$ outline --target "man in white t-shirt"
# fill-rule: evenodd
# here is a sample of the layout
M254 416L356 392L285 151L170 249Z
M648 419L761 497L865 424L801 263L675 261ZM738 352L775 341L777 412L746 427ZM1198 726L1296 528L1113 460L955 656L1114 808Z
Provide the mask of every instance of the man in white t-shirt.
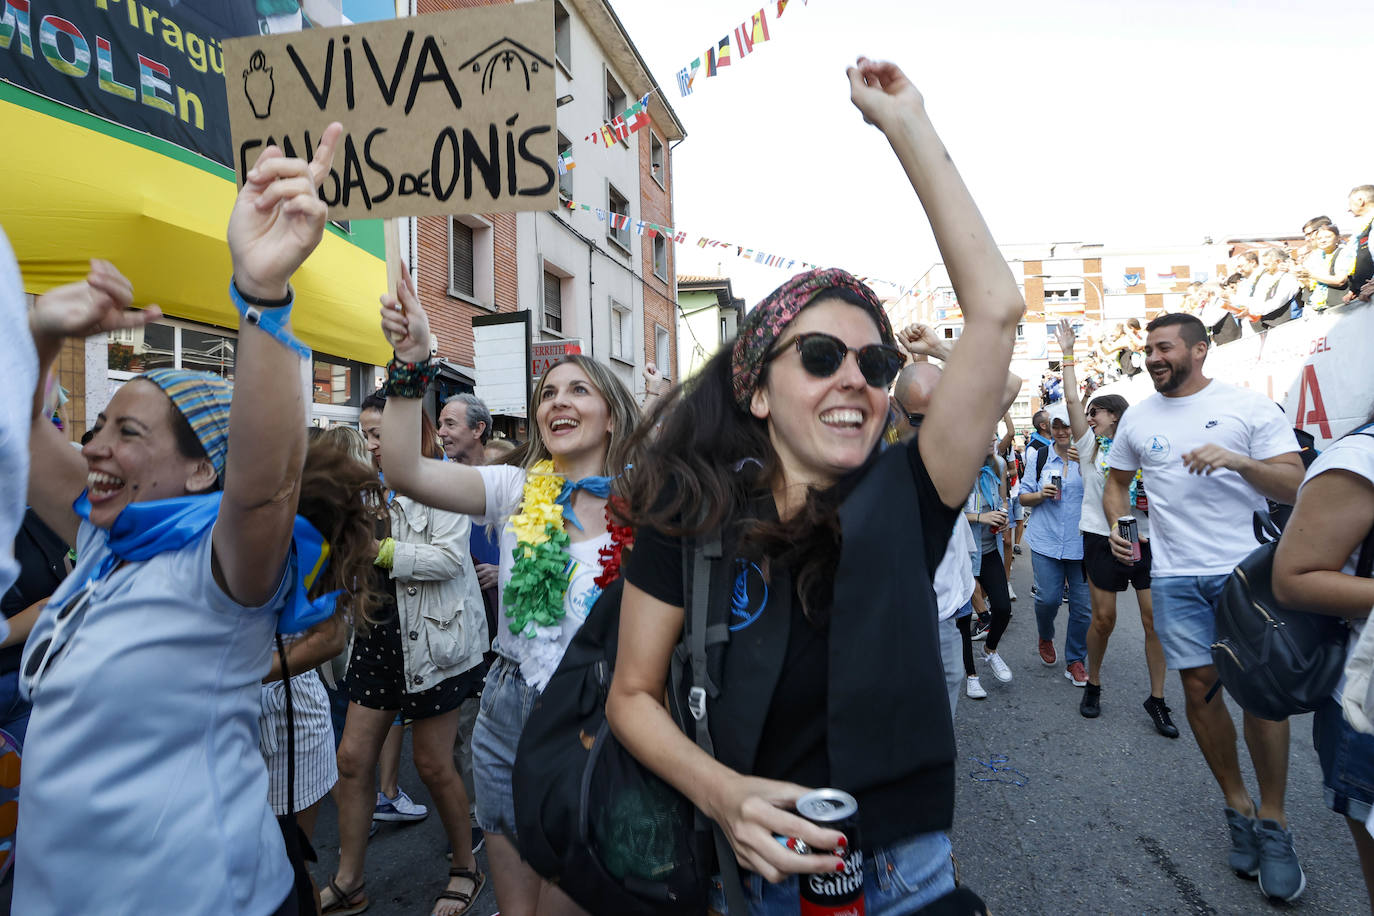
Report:
M1147 327L1146 365L1157 393L1130 408L1123 416L1107 460L1111 470L1102 501L1108 519L1127 515L1129 483L1140 468L1150 500L1154 621L1169 667L1179 670L1185 695L1187 716L1201 751L1224 795L1232 842L1230 865L1240 876L1258 877L1265 895L1291 901L1301 894L1306 884L1283 814L1290 726L1244 714L1246 741L1259 783L1261 801L1256 809L1239 769L1235 729L1221 694L1206 699L1217 679L1209 648L1215 639L1215 607L1224 583L1237 563L1257 547L1253 518L1267 509L1266 498L1291 505L1304 473L1293 431L1276 404L1256 392L1206 378L1201 372L1209 347L1203 322L1190 315L1169 314L1158 317ZM1111 547L1119 560L1130 563L1130 545L1113 530Z

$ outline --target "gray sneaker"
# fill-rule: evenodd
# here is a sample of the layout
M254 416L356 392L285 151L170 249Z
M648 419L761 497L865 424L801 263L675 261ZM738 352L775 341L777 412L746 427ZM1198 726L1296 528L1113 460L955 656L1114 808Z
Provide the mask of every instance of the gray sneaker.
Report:
M1229 857L1229 865L1239 877L1254 878L1260 873L1260 844L1256 832L1255 820L1228 806L1224 810L1231 836L1231 851Z
M1291 832L1274 820L1262 819L1255 822L1254 831L1259 843L1259 887L1267 897L1291 903L1302 894L1305 888L1305 875L1298 860Z

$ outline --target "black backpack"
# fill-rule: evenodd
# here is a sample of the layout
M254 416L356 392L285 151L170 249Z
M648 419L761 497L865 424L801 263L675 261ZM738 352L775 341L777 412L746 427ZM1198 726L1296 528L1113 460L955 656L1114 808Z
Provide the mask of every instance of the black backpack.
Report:
M1274 722L1318 709L1332 693L1344 669L1348 628L1343 618L1286 607L1275 599L1272 589L1273 562L1280 533L1270 522L1262 530L1270 538L1239 563L1225 584L1216 608L1216 640L1210 648L1219 677L1218 686L1224 686L1246 712ZM1374 528L1360 547L1356 574L1367 579L1374 568ZM1358 434L1374 435L1363 427ZM1257 520L1256 533L1261 535L1261 523Z
M732 912L748 913L733 853L720 830L698 813L690 801L642 765L615 738L605 717L605 702L614 671L623 585L619 579L599 596L549 682L535 702L518 745L512 783L519 852L528 864L589 912L644 916L706 912L708 886L718 860ZM685 632L671 663L670 712L679 726L712 754L705 709L707 644L728 640L728 628L706 626L710 570L722 555L718 538L699 550L684 550Z

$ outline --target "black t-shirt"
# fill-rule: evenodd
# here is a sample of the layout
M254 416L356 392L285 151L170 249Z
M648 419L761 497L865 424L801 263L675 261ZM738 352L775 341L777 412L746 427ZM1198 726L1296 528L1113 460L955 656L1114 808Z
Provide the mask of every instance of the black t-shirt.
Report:
M774 573L772 582L766 582L758 566L735 557L732 627L769 611L786 611L791 617L784 667L771 698L752 775L816 787L830 785L826 727L829 644L826 628L811 623L804 614L789 575ZM624 579L658 600L682 608L684 600L681 540L653 529L637 529L634 547L625 568ZM942 558L959 508L944 507L913 442L906 446L920 501L926 567L931 577ZM770 519L777 519L771 500L764 500ZM786 589L786 601L777 592Z
M65 561L68 548L65 542L42 521L32 509L27 509L14 544L15 557L20 566L20 572L16 581L0 600L0 607L6 619L13 617L30 606L51 596L68 574ZM0 650L0 674L19 670L24 647L22 643Z

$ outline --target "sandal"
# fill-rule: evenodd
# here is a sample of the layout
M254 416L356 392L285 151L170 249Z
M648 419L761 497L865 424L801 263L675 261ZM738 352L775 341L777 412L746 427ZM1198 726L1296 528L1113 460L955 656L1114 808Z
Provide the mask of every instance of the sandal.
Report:
M462 908L451 916L462 916L466 913L485 885L485 874L477 871L458 867L453 867L448 870L450 878L465 878L473 882L473 888L470 894L446 889L437 896L435 903L431 910L431 916L440 903L445 900L454 900L462 904Z
M334 898L332 902L321 910L322 916L353 916L366 910L371 903L364 892L365 882L360 882L351 892L344 892L332 877L327 884L327 889L332 893Z

